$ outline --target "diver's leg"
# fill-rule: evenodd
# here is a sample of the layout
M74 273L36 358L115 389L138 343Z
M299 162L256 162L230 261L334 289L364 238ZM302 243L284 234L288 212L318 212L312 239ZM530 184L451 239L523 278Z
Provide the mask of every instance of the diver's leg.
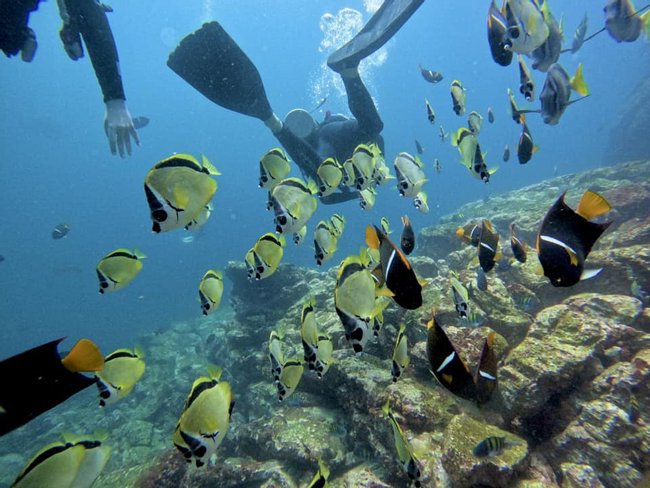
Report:
M341 72L341 77L345 87L347 95L349 109L358 122L359 130L366 135L373 138L383 130L383 123L380 117L373 100L359 75L357 67L347 69Z

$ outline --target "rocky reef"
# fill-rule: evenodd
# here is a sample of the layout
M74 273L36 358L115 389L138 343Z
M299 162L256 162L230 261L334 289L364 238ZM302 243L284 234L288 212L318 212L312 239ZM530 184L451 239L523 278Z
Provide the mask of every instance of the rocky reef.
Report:
M330 468L330 487L408 487L408 480L397 459L391 427L381 407L388 401L419 462L424 487L637 487L650 469L650 432L647 413L650 402L650 311L647 300L650 289L650 161L637 161L556 178L513 192L470 203L419 234L411 262L418 276L429 280L423 291L424 305L410 312L391 304L385 311L385 325L360 356L355 355L347 342L332 302L337 268L324 272L286 264L266 280L249 283L243 263L230 263L224 273L231 283L230 304L215 314L145 336L139 341L147 355L147 372L132 394L115 406L101 410L93 407L95 391L85 393L9 435L0 447L0 484L9 484L33 452L73 424L78 431L108 430L113 456L96 485L108 487L305 487L323 460ZM601 192L613 206L613 223L587 259L588 268L604 268L598 276L566 289L555 288L540 274L534 249L529 249L526 264L515 263L509 250L508 225L516 221L519 237L531 245L548 207L568 188L567 201L573 207L586 188ZM223 378L231 383L236 402L229 431L213 462L199 469L187 464L171 445L171 435L194 377L205 374L209 363L223 367ZM494 347L499 363L497 391L488 403L480 406L453 396L433 379L426 354L426 325L435 310L448 335L473 370L488 332L496 332ZM317 324L333 338L335 363L321 380L307 370L294 394L280 404L270 374L267 340L272 329L280 334L286 357L301 355L300 308L309 297L315 297ZM475 249L455 237L455 229L471 219L489 217L500 234L505 255L488 275L488 291L477 291ZM391 354L400 323L406 323L411 363L397 383L391 381ZM449 274L454 270L464 284L472 283L470 320L458 320L450 294ZM506 438L506 448L487 457L476 457L472 451L479 442L490 436ZM10 446L24 446L18 454Z

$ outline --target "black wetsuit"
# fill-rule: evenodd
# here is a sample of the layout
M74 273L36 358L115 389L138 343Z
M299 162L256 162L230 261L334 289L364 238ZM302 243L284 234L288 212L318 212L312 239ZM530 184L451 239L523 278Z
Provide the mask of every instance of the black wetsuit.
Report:
M79 33L83 39L103 94L104 102L118 99L125 100L125 96L120 73L118 55L113 36L109 25L104 6L93 0L65 0L66 5L70 20L68 28ZM8 57L19 53L31 31L28 26L30 12L37 10L40 0L0 0L0 48Z
M316 179L318 167L325 158L334 157L341 163L351 157L356 146L363 143L377 143L383 152L383 140L380 133L383 128L383 123L378 113L371 97L360 77L342 77L347 95L349 109L355 118L347 119L340 117L326 118L307 139L301 139L296 136L285 126L276 136L294 161L300 168L304 176ZM339 191L327 197L321 198L322 202L326 204L337 203L357 198L358 193L342 186Z

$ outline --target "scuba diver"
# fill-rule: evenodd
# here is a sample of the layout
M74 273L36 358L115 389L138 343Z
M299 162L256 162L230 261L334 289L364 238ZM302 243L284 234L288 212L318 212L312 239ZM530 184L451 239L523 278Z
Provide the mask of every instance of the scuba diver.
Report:
M316 172L322 161L329 157L344 161L351 157L356 145L375 143L383 150L383 140L380 134L383 128L383 124L372 99L359 75L358 66L361 61L384 45L401 27L425 0L386 0L354 38L329 56L327 63L330 68L340 74L346 90L349 108L354 118L328 114L323 122L317 124L306 110L298 109L291 111L283 121L272 111L260 75L253 63L216 20L205 24L201 28L185 37L169 57L167 64L172 70L206 97L222 107L262 120L281 144L306 177L316 179ZM341 185L337 192L320 199L325 204L338 203L359 197L357 192Z
M149 121L144 117L132 118L126 106L124 90L121 77L117 50L107 17L105 12L112 12L112 8L95 0L57 0L59 11L63 24L59 34L67 54L74 62L84 56L81 40L83 38L102 92L106 110L104 126L112 155L119 152L120 158L131 154L131 137L139 146L139 140L136 129L145 126ZM8 58L20 53L22 61L31 62L36 54L37 42L35 33L28 25L30 13L38 9L39 0L0 0L0 48Z

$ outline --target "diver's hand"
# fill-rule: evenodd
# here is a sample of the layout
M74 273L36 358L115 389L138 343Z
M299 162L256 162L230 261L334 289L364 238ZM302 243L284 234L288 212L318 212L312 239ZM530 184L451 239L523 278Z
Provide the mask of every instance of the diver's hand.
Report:
M131 138L139 145L139 139L132 119L124 100L116 99L118 100L110 100L106 102L106 115L104 125L105 131L108 139L111 152L114 156L119 151L120 157L124 158L125 154L125 150L128 155L132 154Z

